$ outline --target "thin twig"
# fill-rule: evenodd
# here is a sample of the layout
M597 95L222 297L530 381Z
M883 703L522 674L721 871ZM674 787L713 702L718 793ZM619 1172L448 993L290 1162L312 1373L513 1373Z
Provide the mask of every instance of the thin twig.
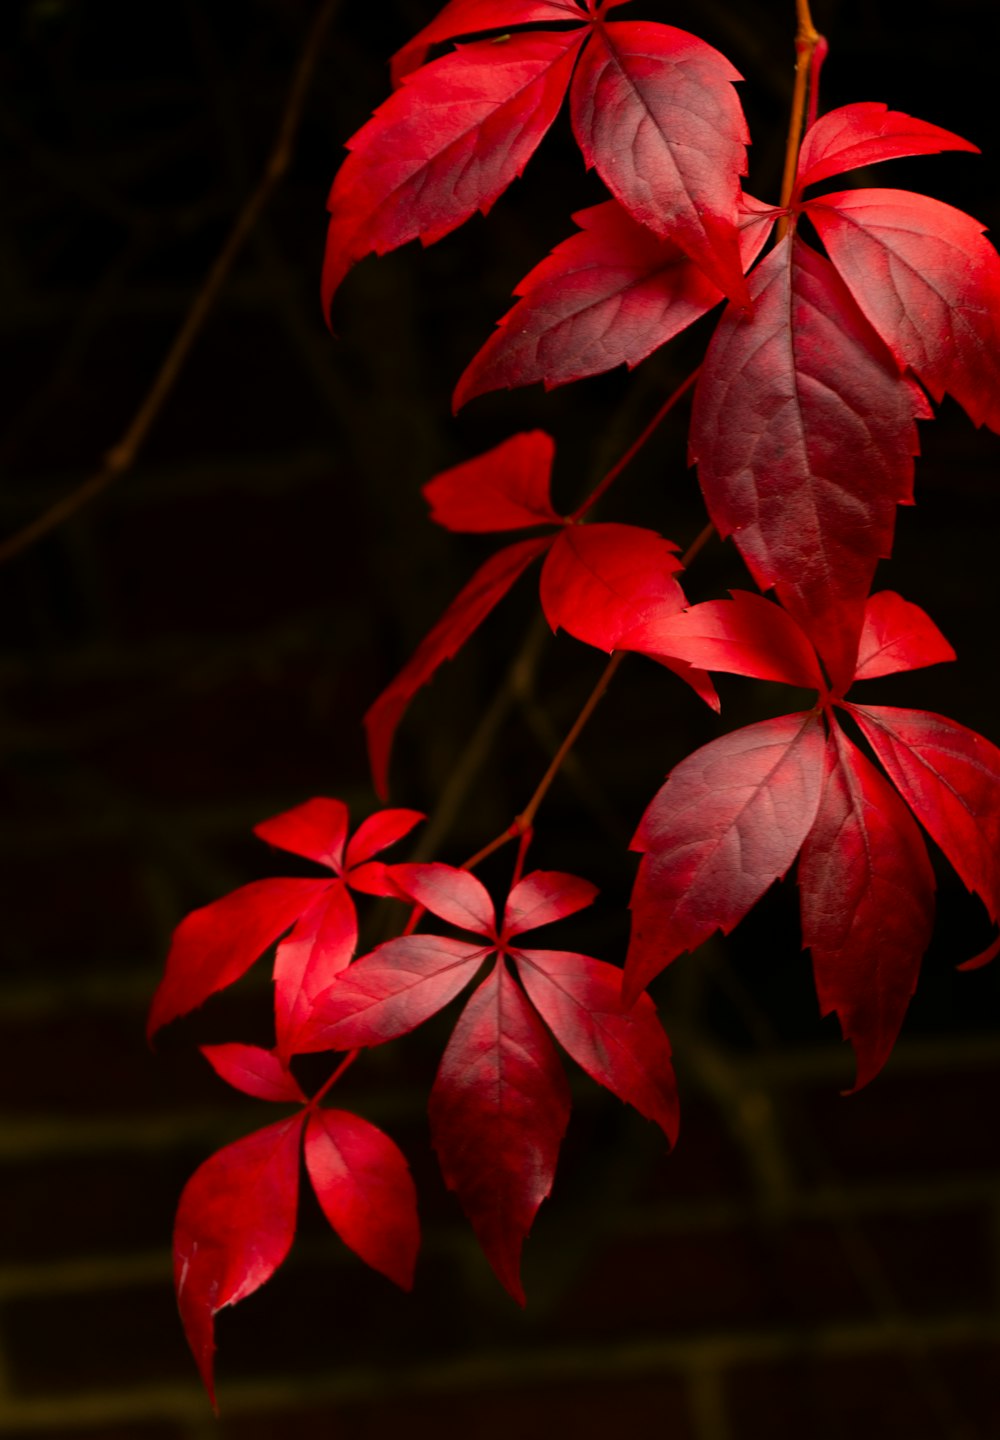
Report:
M17 556L81 510L133 466L151 428L170 393L236 259L255 226L260 215L289 166L306 99L326 32L341 0L324 0L316 15L299 58L278 132L258 185L241 210L226 241L208 273L162 363L154 381L121 439L106 455L100 468L87 480L23 528L0 543L0 565Z
M826 42L813 25L808 0L796 0L798 23L795 45L796 51L796 74L785 159L780 205L784 210L790 205L794 194L799 152L806 113L806 103L811 79L815 92L818 81L819 66L826 53ZM776 233L779 241L788 230L789 218L787 214L779 219ZM817 56L817 65L812 63Z

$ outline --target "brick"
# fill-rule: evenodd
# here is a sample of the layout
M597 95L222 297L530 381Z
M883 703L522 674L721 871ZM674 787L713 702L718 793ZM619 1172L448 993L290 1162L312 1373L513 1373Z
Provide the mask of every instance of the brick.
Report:
M189 1428L168 1423L137 1423L133 1420L121 1420L109 1419L98 1426L79 1426L68 1419L68 1424L57 1428L0 1428L5 1440L189 1440L191 1432ZM0 1422L4 1418L0 1408Z
M1000 1067L962 1070L958 1041L953 1068L936 1068L932 1073L887 1073L857 1094L844 1099L831 1088L802 1087L798 1095L806 1114L812 1140L803 1160L808 1167L817 1148L842 1173L858 1178L919 1176L932 1167L933 1173L1000 1171L996 1134L980 1118L1000 1107Z
M187 1165L183 1157L138 1151L130 1155L54 1157L0 1167L0 1192L4 1197L4 1223L0 1230L0 1259L20 1263L90 1254L167 1249L172 1231L173 1213L183 1184L197 1162Z
M5 1313L7 1363L18 1395L28 1399L33 1395L58 1396L93 1390L110 1390L172 1380L183 1375L190 1362L171 1289L167 1286L9 1300Z
M957 1397L947 1392L933 1401L921 1373L927 1374L928 1358L881 1352L849 1357L794 1355L784 1362L737 1367L728 1377L727 1394L732 1440L843 1440L846 1435L858 1440L875 1440L884 1436L906 1436L908 1440L941 1440L942 1435L963 1432L946 1428L940 1407L963 1414ZM938 1358L935 1354L932 1363L936 1372Z
M289 1437L337 1435L337 1440L383 1440L390 1436L405 1436L407 1440L441 1440L441 1436L474 1436L479 1440L552 1440L553 1435L570 1434L577 1440L607 1440L608 1435L648 1433L652 1420L658 1433L676 1440L696 1440L683 1384L673 1378L600 1380L573 1375L558 1383L520 1385L516 1383L449 1390L444 1394L394 1396L392 1376L387 1372L385 1397L368 1405L349 1404L281 1413L270 1416L221 1418L220 1440L285 1440Z

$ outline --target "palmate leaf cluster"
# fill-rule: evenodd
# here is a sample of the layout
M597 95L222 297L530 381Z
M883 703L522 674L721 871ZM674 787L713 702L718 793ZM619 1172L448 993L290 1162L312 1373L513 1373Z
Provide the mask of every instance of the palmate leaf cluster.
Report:
M604 653L648 656L717 710L714 671L810 690L812 706L733 730L680 761L649 803L632 843L639 860L624 971L586 954L522 946L522 936L588 907L595 887L562 871L523 871L531 824L513 821L519 859L502 912L469 868L381 860L423 818L409 809L376 810L349 839L346 807L319 797L257 827L262 840L324 867L323 878L259 880L190 915L178 928L150 1017L151 1034L237 980L274 945L275 1047L207 1046L206 1056L222 1078L247 1094L296 1107L296 1114L219 1151L194 1174L181 1199L175 1234L176 1283L184 1325L211 1393L215 1313L257 1289L284 1259L294 1237L300 1158L331 1226L364 1261L408 1287L419 1241L414 1188L397 1146L367 1121L324 1104L330 1085L361 1051L405 1034L468 992L430 1093L430 1128L441 1165L502 1284L521 1301L520 1247L552 1182L571 1103L560 1052L675 1139L678 1107L667 1037L645 988L674 959L734 925L794 865L821 1012L835 1015L855 1052L859 1087L879 1073L900 1030L934 923L934 881L925 832L1000 923L1000 750L953 720L918 710L865 704L855 685L955 658L930 616L896 592L872 589L877 565L892 549L897 505L912 503L918 426L949 393L977 424L1000 430L1000 260L976 220L931 197L896 189L828 187L842 175L892 159L977 148L938 126L866 101L821 114L806 128L789 192L770 203L745 193L747 131L730 62L700 39L659 21L620 19L621 0L452 0L393 60L394 92L353 138L333 184L322 290L327 310L354 263L416 239L430 245L493 204L529 162L567 97L573 136L610 198L573 216L578 228L517 285L515 303L457 380L456 408L489 391L539 383L548 389L642 360L715 307L721 311L694 388L689 447L711 524L736 546L758 591L689 605L678 545L655 530L589 517L604 483L569 517L555 511L549 490L556 445L543 430L523 432L427 483L431 520L455 533L523 532L482 564L365 716L375 790L387 799L393 738L412 697L467 641L523 574L538 561L541 605L549 625ZM354 892L411 907L405 933L360 956ZM328 1051L343 1057L323 1090L308 1098L291 1070L296 1056ZM416 931L427 911L450 931Z

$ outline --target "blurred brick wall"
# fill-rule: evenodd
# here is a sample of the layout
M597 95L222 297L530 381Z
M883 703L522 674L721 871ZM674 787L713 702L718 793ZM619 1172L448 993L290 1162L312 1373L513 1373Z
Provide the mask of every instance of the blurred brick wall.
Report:
M415 1167L427 1237L413 1296L402 1296L344 1252L307 1196L291 1260L260 1294L219 1318L219 1424L210 1416L178 1325L169 1278L169 1232L180 1186L211 1150L273 1114L219 1085L195 1051L202 1040L267 1040L267 978L258 975L145 1049L142 1024L172 928L187 910L274 868L249 826L313 794L341 794L358 817L371 807L359 717L486 550L424 527L420 482L517 428L540 423L557 434L564 496L627 442L697 355L697 336L635 373L552 394L490 398L453 423L449 388L525 270L568 229L565 214L593 198L561 131L510 200L461 240L363 265L345 288L335 344L324 331L315 301L325 194L342 143L384 91L383 57L435 8L399 0L382 8L342 5L321 60L293 167L242 256L136 467L103 499L0 573L3 957L0 991L0 1436L125 1440L338 1436L595 1436L652 1425L671 1440L991 1439L1000 1434L1000 1142L1000 995L994 972L957 977L953 967L986 937L974 905L943 872L939 928L902 1041L882 1078L846 1100L851 1068L830 1022L819 1023L788 885L732 938L678 964L656 992L675 1045L684 1116L677 1154L583 1079L556 1186L526 1248L527 1311L500 1293L434 1168L423 1109L443 1035L432 1026L352 1070L342 1100L392 1131ZM129 420L268 151L313 6L298 0L142 5L33 0L0 12L2 530L6 535L86 477ZM997 447L948 406L925 437L918 510L901 518L900 558L885 580L930 606L967 663L895 683L886 700L942 710L1000 740L995 672ZM578 939L620 960L631 827L668 765L715 732L697 705L642 666L621 677L546 810L536 860L591 875L607 895ZM963 90L927 89L932 40L903 6L816 5L835 42L830 103L873 96L989 142L985 58L967 40L984 6L951 6ZM560 641L510 704L492 760L456 811L439 854L456 860L510 821L600 667ZM534 607L526 592L417 703L400 739L394 800L431 808L516 648ZM668 20L703 32L744 68L763 190L781 160L791 18L761 3L672 7ZM680 424L639 464L620 505L686 541L701 525ZM988 167L960 156L900 173L989 219ZM725 688L727 728L774 702L766 686ZM719 546L691 583L714 595L742 576Z

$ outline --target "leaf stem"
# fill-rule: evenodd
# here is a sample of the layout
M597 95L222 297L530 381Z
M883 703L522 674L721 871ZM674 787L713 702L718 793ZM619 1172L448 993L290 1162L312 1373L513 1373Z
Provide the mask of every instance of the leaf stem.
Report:
M634 442L602 478L586 500L566 519L568 523L576 523L598 502L649 440L674 407L695 383L702 369L699 365L666 400Z
M808 121L812 124L817 110L819 73L828 48L825 38L814 28L808 0L796 0L798 26L795 43L796 55L796 71L780 202L780 207L785 210L790 206L794 195L799 152L806 113L807 95L809 99ZM787 232L791 217L784 215L779 219L776 234L779 241Z
M175 384L236 259L291 162L304 107L323 42L340 0L324 0L316 13L302 49L275 140L259 182L238 215L223 246L209 270L146 395L118 443L107 452L101 466L90 477L0 544L0 564L10 561L66 521L103 492L132 467Z
M318 1106L320 1102L333 1086L360 1055L360 1049L355 1049L347 1055L317 1092L309 1099L308 1108L313 1109Z

